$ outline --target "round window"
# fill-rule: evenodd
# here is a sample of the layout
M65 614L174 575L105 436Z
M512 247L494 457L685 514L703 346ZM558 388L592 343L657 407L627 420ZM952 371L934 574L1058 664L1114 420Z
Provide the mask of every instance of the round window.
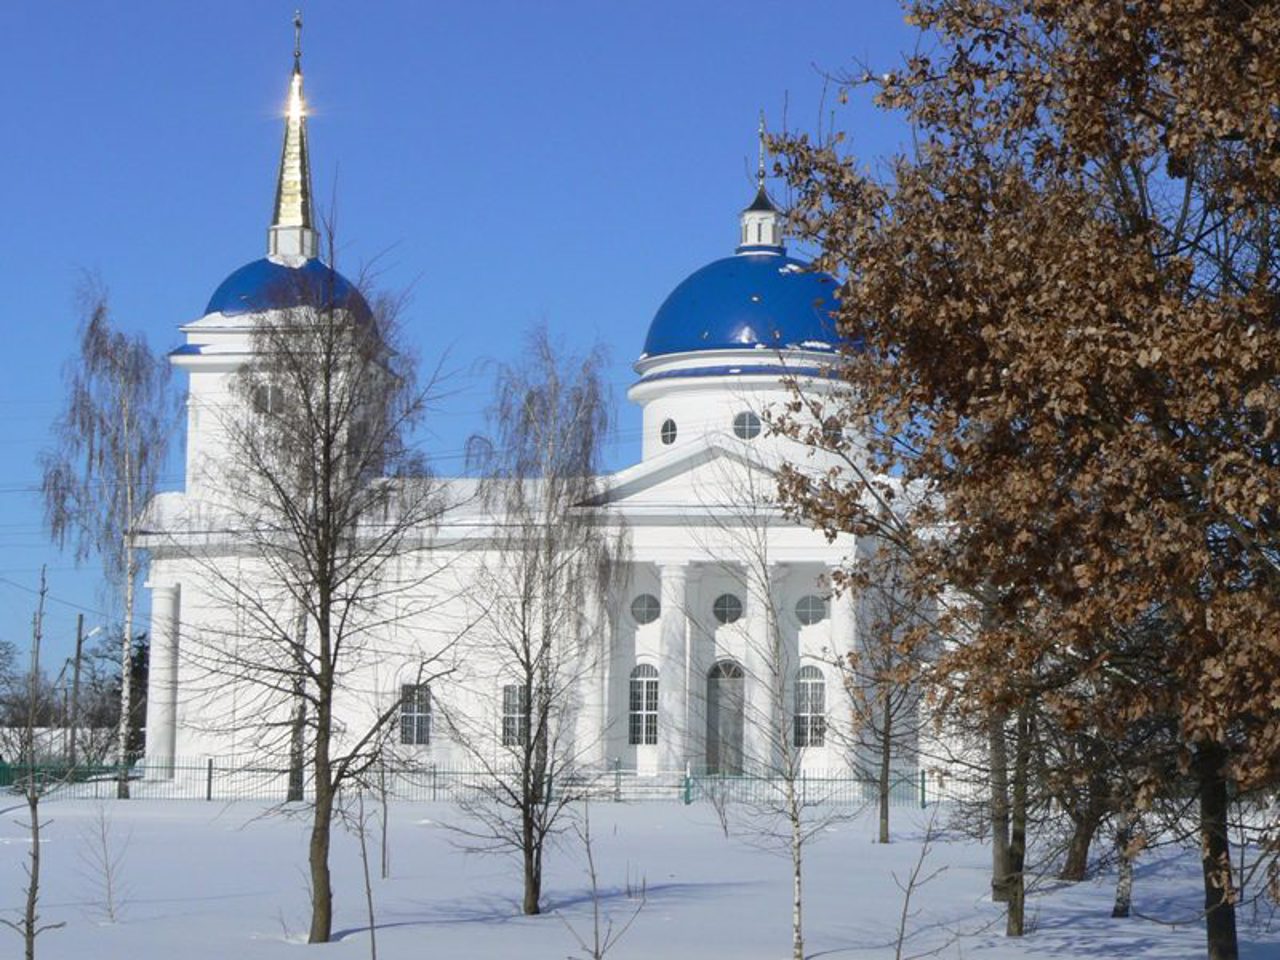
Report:
M677 429L675 421L671 419L666 419L662 424L660 430L660 438L663 445L671 445L676 440L677 434Z
M741 600L733 594L723 594L716 598L713 604L713 615L720 624L730 624L735 622L742 616L743 608Z
M631 603L631 613L634 620L641 625L649 624L658 619L661 611L660 602L657 597L647 593L636 596Z
M761 421L755 413L750 411L745 411L736 415L733 422L734 433L739 439L751 440L758 436L761 430Z
M796 616L802 625L810 625L815 624L825 619L827 615L827 603L825 599L816 595L808 595L801 598L797 603L795 610Z

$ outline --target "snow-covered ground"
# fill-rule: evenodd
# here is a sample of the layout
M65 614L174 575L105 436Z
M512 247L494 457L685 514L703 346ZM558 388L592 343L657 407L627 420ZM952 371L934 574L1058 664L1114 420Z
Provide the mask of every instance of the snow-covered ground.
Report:
M41 936L37 955L45 960L65 958L182 958L190 960L369 956L368 928L357 842L347 833L334 835L336 944L306 946L305 816L285 817L260 805L144 800L105 803L54 799L46 803L41 920L66 924ZM785 958L790 948L790 883L788 859L734 834L726 840L708 804L592 804L591 821L604 910L624 922L643 883L648 901L612 958ZM563 920L587 934L592 900L580 848L571 844L548 854L547 915L519 915L519 867L507 859L463 853L456 847L457 835L441 826L459 813L448 804L396 803L390 816L391 878L377 880L376 833L371 837L379 958L560 958L581 953ZM986 897L988 849L947 834L935 844L924 871L947 868L915 894L906 956L944 945L942 957L1203 957L1203 932L1195 909L1201 894L1194 854L1162 851L1139 862L1134 910L1152 919L1111 920L1112 875L1074 886L1048 884L1029 904L1030 935L1017 943L1004 939L1002 913ZM892 875L905 878L918 857L926 814L898 809L894 844L875 845L869 817L834 823L808 848L805 905L808 955L827 958L891 958L903 898ZM25 811L18 798L5 798L0 819L0 907L13 919L24 897ZM101 810L119 860L115 873L119 916L113 924L103 914L102 871L93 863ZM1244 957L1280 957L1280 917L1254 920L1246 910L1240 922ZM0 957L20 956L21 942L14 933L0 928Z

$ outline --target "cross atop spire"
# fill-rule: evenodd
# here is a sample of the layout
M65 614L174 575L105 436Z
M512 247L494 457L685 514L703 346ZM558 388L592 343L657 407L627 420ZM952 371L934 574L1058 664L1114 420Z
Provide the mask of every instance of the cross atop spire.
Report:
M758 139L757 192L753 201L741 214L741 240L737 253L784 253L782 242L782 216L769 196L766 187L766 165L767 147L765 119L763 109L759 116Z
M313 225L311 180L307 142L306 120L307 112L301 66L301 39L302 17L300 11L295 11L293 22L295 33L294 57L285 122L285 130L278 176L273 218L268 237L268 255L281 258L311 258L317 256L318 238Z
M757 181L758 191L764 191L766 175L766 130L764 113L762 109L759 116L758 135L758 162Z

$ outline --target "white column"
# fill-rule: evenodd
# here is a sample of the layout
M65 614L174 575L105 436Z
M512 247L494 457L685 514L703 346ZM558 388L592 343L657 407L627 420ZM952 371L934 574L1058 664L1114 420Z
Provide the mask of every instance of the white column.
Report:
M786 680L788 659L778 621L782 614L776 593L781 571L775 564L763 569L753 565L747 570L746 649L746 698L745 763L748 769L766 771L775 767L780 755L780 738L786 734L781 721L782 687Z
M688 732L686 728L688 690L687 685L687 665L688 635L686 605L687 564L669 563L660 565L661 639L659 673L659 738L661 746L662 770L667 771L683 771L687 758Z
M180 589L177 584L165 585L152 584L149 669L146 726L146 754L145 771L148 779L172 779L175 757L179 631L179 607Z

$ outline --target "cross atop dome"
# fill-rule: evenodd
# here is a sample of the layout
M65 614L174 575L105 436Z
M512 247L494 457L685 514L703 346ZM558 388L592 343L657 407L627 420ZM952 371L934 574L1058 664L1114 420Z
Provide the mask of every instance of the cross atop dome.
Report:
M764 115L762 110L758 130L758 152L757 193L752 203L742 211L740 242L737 253L763 253L782 254L786 251L782 241L783 218L769 196L765 185L766 177L766 132Z
M268 232L268 256L285 261L314 258L318 251L318 238L313 221L311 178L308 153L306 123L307 110L303 89L303 76L301 66L301 39L302 17L300 11L295 11L293 23L295 30L294 62L290 81L288 102L285 119L285 128L272 223Z

